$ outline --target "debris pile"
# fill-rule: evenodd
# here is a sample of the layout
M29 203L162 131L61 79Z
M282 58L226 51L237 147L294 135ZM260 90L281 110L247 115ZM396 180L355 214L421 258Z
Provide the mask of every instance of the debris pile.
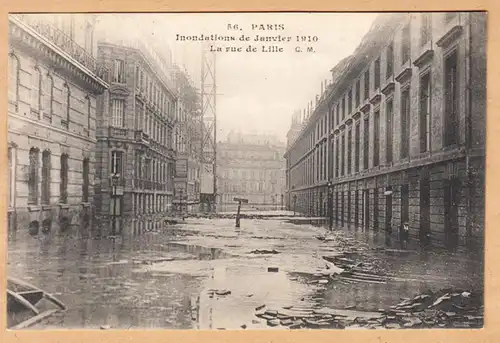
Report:
M484 322L483 309L483 298L482 294L459 290L446 289L435 293L431 291L427 291L411 299L403 299L403 301L387 310L383 310L384 318L384 324L389 324L393 327L422 327L426 328L433 327L443 328L447 327L456 328L477 328L482 327Z
M483 299L482 295L470 292L447 289L435 293L428 291L416 296L412 299L408 298L388 309L382 309L377 312L371 312L350 310L351 306L344 309L334 309L326 308L317 310L307 309L296 309L291 305L278 310L266 309L266 304L255 308L255 316L267 321L267 325L273 327L280 326L291 329L383 329L422 328L481 328L484 322L483 311Z

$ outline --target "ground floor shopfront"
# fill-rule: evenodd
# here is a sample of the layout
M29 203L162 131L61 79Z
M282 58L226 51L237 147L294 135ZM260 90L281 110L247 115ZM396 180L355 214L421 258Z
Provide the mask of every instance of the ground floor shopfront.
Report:
M464 244L469 241L483 242L485 197L484 193L484 158L478 157L469 159L469 169L465 158L461 158L397 170L386 173L348 178L331 183L329 188L327 184L291 192L292 208L295 202L295 211L306 215L318 217L331 217L336 226L354 225L369 230L379 230L391 235L397 235L404 223L408 223L410 239L418 239L424 242L437 242L453 246Z

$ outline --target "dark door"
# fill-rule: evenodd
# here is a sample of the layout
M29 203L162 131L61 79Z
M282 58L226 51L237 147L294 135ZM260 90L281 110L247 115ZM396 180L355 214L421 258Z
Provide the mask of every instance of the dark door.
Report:
M430 239L430 182L428 178L422 178L420 186L420 240L424 243L428 243Z
M356 228L359 224L359 191L357 190L355 190L354 209L354 224Z
M454 178L449 180L445 180L444 187L444 196L445 236L445 242L448 247L455 247L458 243L458 209L459 199L460 179Z
M365 189L367 190L364 190L363 202L364 214L363 218L364 222L364 227L367 231L369 228L370 213L369 208L369 189Z
M389 190L389 194L386 195L386 208L385 225L385 229L388 234L392 234L392 211L393 201L392 190Z

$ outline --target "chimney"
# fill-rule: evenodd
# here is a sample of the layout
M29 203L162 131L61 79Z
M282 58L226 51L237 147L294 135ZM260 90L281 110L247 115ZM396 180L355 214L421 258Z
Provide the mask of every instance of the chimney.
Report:
M324 89L324 85L322 80L321 85L321 90L320 94L323 95Z
M318 105L319 100L319 96L320 95L316 94L315 103L315 107L319 106Z

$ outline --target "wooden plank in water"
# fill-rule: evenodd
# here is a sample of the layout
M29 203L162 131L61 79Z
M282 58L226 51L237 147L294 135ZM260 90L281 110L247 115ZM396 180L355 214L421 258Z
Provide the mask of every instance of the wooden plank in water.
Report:
M35 316L12 327L8 328L10 330L17 330L26 328L35 324L50 316L59 311L55 309L51 309Z

